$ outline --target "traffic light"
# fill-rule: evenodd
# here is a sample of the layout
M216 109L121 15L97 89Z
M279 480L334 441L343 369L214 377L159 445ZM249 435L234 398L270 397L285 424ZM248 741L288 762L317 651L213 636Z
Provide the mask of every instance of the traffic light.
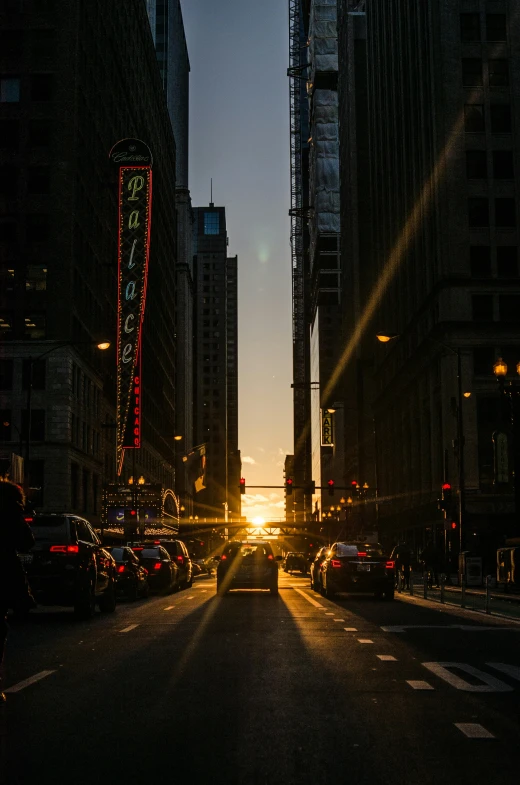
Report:
M306 486L305 492L309 495L314 495L315 493L316 486L315 485L315 481L313 480Z
M440 509L445 511L449 509L451 505L452 501L452 492L451 483L445 482L442 486L441 492Z
M291 478L286 478L285 484L286 496L288 496L292 495L293 491L293 479Z
M335 486L334 480L330 479L327 484L328 486L328 492L330 496L333 496L334 494L334 484Z
M138 521L137 510L130 508L125 508L124 513L124 526L137 526Z
M454 521L452 521L451 524L451 529L453 530L457 529L457 523Z
M245 494L246 490L246 481L244 477L240 478L240 494Z

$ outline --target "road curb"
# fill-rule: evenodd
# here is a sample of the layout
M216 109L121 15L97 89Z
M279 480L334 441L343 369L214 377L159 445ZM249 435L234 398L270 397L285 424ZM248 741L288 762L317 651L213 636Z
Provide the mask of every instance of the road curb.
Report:
M395 599L401 601L412 604L418 604L436 611L453 615L476 617L483 619L488 623L495 621L499 622L496 626L504 626L505 623L512 624L520 628L520 621L517 617L512 617L499 613L487 614L483 611L465 608L464 609L457 605L447 602L443 604L432 600L426 600L420 597L401 594L396 594Z

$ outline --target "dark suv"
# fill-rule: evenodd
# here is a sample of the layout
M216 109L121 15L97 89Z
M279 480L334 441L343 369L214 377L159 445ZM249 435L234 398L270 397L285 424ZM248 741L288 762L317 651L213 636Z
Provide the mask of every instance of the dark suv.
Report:
M233 589L269 589L271 594L278 595L278 565L269 542L250 542L230 541L226 545L220 558L217 570L217 591L221 596Z
M170 540L160 539L153 542L156 544L160 544L169 554L171 558L176 564L179 570L179 580L180 588L191 588L193 581L193 571L192 562L186 546L181 540Z
M101 541L87 520L71 514L39 514L28 520L35 538L35 544L30 554L24 555L23 559L32 591L38 604L72 606L78 618L89 618L94 615L96 602L102 612L114 612L116 605L116 564L110 553L102 547Z

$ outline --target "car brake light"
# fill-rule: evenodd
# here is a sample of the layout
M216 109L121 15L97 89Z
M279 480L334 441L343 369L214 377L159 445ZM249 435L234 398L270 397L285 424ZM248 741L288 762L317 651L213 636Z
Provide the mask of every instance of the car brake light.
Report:
M134 547L131 549L135 552L143 551L143 547Z
M184 562L184 557L182 555L178 555L177 557L177 561L181 564L185 563Z
M343 565L342 564L339 560L333 559L332 559L330 563L333 568L339 568Z
M160 570L162 566L161 562L158 562L154 564L154 570Z
M361 557L365 557L367 556L367 552L358 552L358 556Z
M79 545L54 545L50 547L50 552L55 553L65 553L63 554L72 553L79 553Z
M386 569L394 569L395 565L395 561L391 560L390 560L386 562Z
M117 568L117 572L119 573L123 573L125 570L125 565L119 565Z
M26 523L33 523L34 519L32 516L28 516L24 518L24 519Z
M271 560L272 562L273 558L274 558L272 554L269 554L268 556L268 560Z
M160 545L160 541L159 540L155 540L157 541L154 541L155 546L156 545Z
M227 560L227 557L224 553L220 558L221 561L223 561Z

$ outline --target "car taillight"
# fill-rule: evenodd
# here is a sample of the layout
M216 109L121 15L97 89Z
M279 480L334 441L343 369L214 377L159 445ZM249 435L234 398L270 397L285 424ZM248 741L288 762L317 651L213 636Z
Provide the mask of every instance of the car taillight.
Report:
M160 570L162 566L161 562L158 562L154 564L154 570Z
M367 556L367 552L358 552L358 556L361 557L365 557Z
M117 572L119 573L123 573L125 570L125 565L119 565L117 568Z
M134 547L131 549L135 552L138 552L143 551L143 547Z
M184 556L180 555L177 556L177 561L181 564L185 563L184 562Z
M339 568L343 565L342 564L339 560L333 559L332 559L330 563L333 568Z
M386 562L386 569L394 569L395 565L395 561L391 560L390 560Z
M220 560L223 561L227 560L227 556L224 554L222 555Z
M271 560L271 562L274 558L272 554L269 554L268 556L268 560Z
M34 522L34 518L30 516L28 516L24 518L24 519L26 523L30 524Z
M70 554L79 552L79 545L54 545L50 547L50 553L57 553Z

